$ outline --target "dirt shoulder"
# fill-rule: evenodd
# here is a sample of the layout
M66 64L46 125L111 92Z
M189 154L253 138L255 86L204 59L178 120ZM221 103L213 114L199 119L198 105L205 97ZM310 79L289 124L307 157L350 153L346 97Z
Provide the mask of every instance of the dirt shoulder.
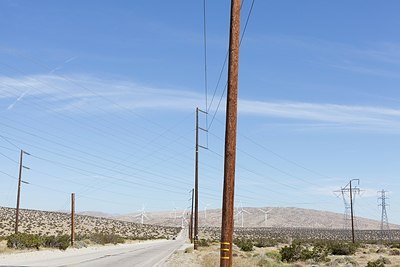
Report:
M242 251L238 248L234 246L233 255L233 266L240 267L263 266L322 266L367 266L368 262L372 262L380 259L386 264L383 266L394 266L400 267L400 251L397 249L392 249L378 245L365 245L359 248L355 254L350 256L338 256L328 255L328 261L315 263L310 261L304 262L285 263L280 261L280 256L279 251L282 245L279 246L260 248L255 247L253 251L247 252ZM207 247L201 247L197 250L193 250L193 245L188 246L184 249L176 251L168 260L165 266L169 267L190 266L198 267L201 266L219 266L219 243L214 243Z

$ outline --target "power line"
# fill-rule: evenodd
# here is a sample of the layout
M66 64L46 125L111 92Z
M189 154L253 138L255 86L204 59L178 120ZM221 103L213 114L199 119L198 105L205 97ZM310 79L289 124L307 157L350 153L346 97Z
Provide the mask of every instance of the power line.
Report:
M19 150L21 150L21 148L20 148L16 145L8 140L8 139L1 135L0 134L0 138L1 138L6 141L6 142L10 144Z
M76 124L84 127L94 131L103 136L107 137L108 139L112 138L118 143L125 146L132 143L133 140L126 137L127 135L132 133L131 131L120 126L115 124L114 120L109 120L102 117L102 120L106 121L105 129L100 128L97 126L103 124L98 120L96 126L89 123L83 123L77 120L73 117L67 115L56 109L49 108L54 114L62 118L66 118ZM36 91L42 92L43 94L47 94L40 89L29 84L21 81L18 82ZM83 113L93 117L94 114L92 114L79 106L74 105L74 109L79 110ZM143 144L151 144L152 142L145 143L146 139L142 138L143 142L136 142L142 151L146 145ZM118 138L115 137L115 130L120 129L124 134ZM50 102L45 100L45 98L40 98L32 94L31 97L40 101L50 103ZM50 95L51 98L56 100L54 102L62 101L62 99L58 98L53 95ZM50 85L51 89L52 88L58 89L58 91L62 91L67 92L54 85ZM48 82L43 82L36 78L31 78L31 79L46 85ZM24 75L24 73L10 66L6 65L10 68ZM46 111L46 109L40 105L34 103L42 110ZM104 130L107 129L111 129L113 130L112 134ZM140 127L144 129L149 132L154 133L148 129L142 126ZM105 113L107 112L100 107L96 107ZM6 85L8 87L15 88L14 86ZM134 141L139 137L137 135ZM16 97L20 97L12 93ZM109 127L113 125L116 127ZM9 78L13 79L12 77Z
M18 161L15 160L10 157L9 157L6 155L0 152L0 156L1 155L13 162L17 164L18 164Z
M328 179L332 179L330 177L317 171L311 169L293 160L287 158L269 148L264 145L257 142L252 138L240 133L238 133L239 136L243 138L262 149L270 153L280 159L286 162L303 169L313 174L317 175L321 177L324 177ZM217 139L222 140L221 138L216 135L211 133L211 135L215 136ZM222 126L222 122L216 118L216 122L220 123ZM307 181L307 183L311 183L309 182ZM292 176L292 174L289 175ZM249 152L244 152L247 153ZM250 156L253 157L255 156Z
M246 19L245 25L240 39L239 46L240 47L242 43L242 41L245 35L249 21L254 6L255 0L252 0L252 3ZM206 111L208 112L210 109L215 95L222 76L223 71L225 68L227 62L228 56L228 52L227 52L225 57L223 65L218 79L216 88L215 88L212 99L210 105ZM211 121L208 127L208 129L210 129L217 113L219 109L221 102L227 88L227 84L229 84L226 82L224 89L219 100L218 105L215 111ZM243 5L244 0L242 2Z
M181 123L184 120L181 120L173 127L167 129L161 133L157 133L157 135L154 139L147 142L142 142L138 143L139 147L139 149L143 150L146 146L150 144L154 144L155 140L163 136L166 136L166 133L171 132L171 130ZM103 130L93 126L88 126L88 124L81 124L85 127L89 127L96 130L102 135L106 134L105 133ZM70 117L60 113L59 111L55 110L53 110L57 115L69 118L70 119L74 122L76 122L77 121ZM132 139L127 140L125 144L121 143L121 138L114 139L121 144L125 145L127 144L131 144L132 140ZM30 87L37 91L42 91L39 89L34 87L29 84L25 84ZM107 128L109 128L109 125L113 125L114 121L107 121ZM76 108L81 110L83 112L89 114L86 110L84 110L78 106ZM6 65L7 67L11 68L16 71L23 73L22 72L10 66ZM115 138L115 133L111 133L113 134L107 134L110 137ZM54 87L60 91L65 91L57 87L53 86L55 85L51 85L49 86ZM182 138L185 140L189 142L188 138ZM41 82L39 79L33 79L39 82ZM125 131L130 134L131 132L128 130ZM150 132L152 132L146 128L144 129ZM58 99L56 97L52 96L52 98ZM115 129L119 129L117 128L113 128L113 132ZM99 109L104 111L101 107ZM189 116L188 116L184 119L186 120ZM42 83L46 84L46 82L42 82ZM39 107L43 109L40 105ZM106 97L102 97L103 99Z
M108 167L84 160L75 158L75 157L68 156L64 154L50 150L35 145L29 144L29 146L33 147L64 158L95 167L101 169L115 173L122 174L126 176L132 176L131 174L125 173ZM164 175L158 174L148 170L137 168L128 165L122 164L120 165L124 166L130 169L162 178L165 178L169 180L173 180L177 181L182 182L182 179L179 179L168 177ZM96 156L99 158L107 162L115 163L117 162L107 159L105 159L99 156ZM47 159L39 157L37 156L33 156L39 159L45 160ZM16 139L10 138L9 137L6 139L11 140L9 139L14 140ZM46 161L54 162L56 162L52 160L48 160ZM5 138L2 134L0 137ZM24 143L26 142L21 142Z
M111 100L103 95L99 94L95 91L87 87L64 75L59 74L55 73L52 73L53 75L58 77L64 80L69 82L75 86L85 90L109 103L116 107L134 115L135 116L140 118L147 122L156 126L160 128L160 129L164 129L164 127L158 123L149 119L138 113L134 112L130 109ZM51 68L44 63L38 59L36 59L31 56L23 55L22 53L18 53L18 55L37 65L42 67L46 69L51 72L53 68ZM2 63L2 64L19 72L22 73L22 72L4 63ZM148 130L146 131L153 132L148 129L142 126L142 128ZM101 106L96 108L98 108L102 110ZM120 119L127 120L123 118L122 118Z
M316 184L308 181L304 179L294 175L286 171L272 165L257 157L252 155L246 151L242 149L238 148L237 150L247 156L263 164L264 165L290 177L294 178L308 184L316 186L320 186ZM222 138L221 138L216 135L212 133L209 133L218 139L222 141ZM295 188L293 186L287 185L285 186L287 186L291 188ZM242 166L241 168L246 169L246 170L248 169ZM279 182L279 184L285 185L286 184L284 184ZM240 166L239 164L238 167Z
M18 180L19 179L14 176L0 170L0 174L1 173L14 180Z
M167 129L163 134L159 135L154 139L149 142L150 143L155 142L153 141L160 137L164 135L166 133L170 131L171 131L171 129ZM171 141L170 144L174 143L179 140L183 137L184 139L184 136L182 136L176 139ZM155 154L155 153L160 151L161 150L157 150L152 153L148 154L149 155ZM114 167L121 165L121 162L118 162ZM58 143L56 144L66 147L65 145ZM76 151L78 150L70 147L68 148L73 149ZM43 139L43 138L36 135L36 137L38 137L42 139ZM165 148L169 145L166 145L162 148ZM176 124L177 126L180 122ZM82 152L81 150L80 152ZM86 154L88 154L87 152ZM143 160L143 157L142 158Z
M133 167L130 165L123 164L122 161L116 161L105 158L96 154L91 153L85 150L78 149L64 144L64 143L53 141L38 135L10 126L6 124L0 123L1 124L12 129L14 129L24 133L49 142L56 144L60 146L89 156L98 159L115 164L113 168L114 169L118 166L122 166L127 167L132 169ZM159 152L160 150L165 149L170 145L174 143L182 137L178 137L178 138L174 140L159 149L153 152L148 154L147 156L153 155L155 152ZM160 159L164 162L172 159L173 157L169 156L168 159ZM152 164L153 167L156 164ZM136 161L136 165L137 163L139 161ZM188 151L189 149L185 150Z
M86 176L83 172L107 178L108 179L117 180L129 183L132 183L143 186L147 186L142 183L134 182L125 179L108 176L103 173L85 170L86 169L79 168L63 163L54 160L50 160L39 156L32 155L33 158L36 158L41 160L46 161L51 163L73 171ZM132 177L132 175L124 172L119 171L102 166L75 158L40 147L33 145L29 145L31 146L50 153L69 159L97 167L108 170L115 173L122 174L122 175ZM148 171L146 172L150 174L158 176L162 178L168 178L168 180L174 180L181 184L185 184L189 185L189 183L186 183L179 179L164 176ZM152 180L146 179L142 179L142 181L154 183L176 188L176 185L166 184L168 183L157 182ZM207 188L207 191L213 191L213 188ZM9 139L13 139L11 138L5 139L12 143ZM131 168L138 170L130 166L125 166ZM168 191L168 189L163 188L164 191ZM175 191L171 191L169 192L178 193ZM4 136L0 135L0 137L6 138ZM106 162L110 160L104 159ZM98 184L98 182L95 183ZM115 161L110 161L113 162ZM126 165L121 165L124 166Z

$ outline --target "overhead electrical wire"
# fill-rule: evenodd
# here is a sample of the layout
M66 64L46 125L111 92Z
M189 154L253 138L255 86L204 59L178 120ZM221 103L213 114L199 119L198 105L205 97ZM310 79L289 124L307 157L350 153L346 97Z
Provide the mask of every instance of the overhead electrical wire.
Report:
M112 167L114 168L117 166L123 166L132 169L138 170L139 169L133 167L130 165L123 164L119 158L118 160L120 161L111 160L98 155L99 154L95 154L76 148L66 145L64 143L53 141L43 137L36 134L31 133L24 130L18 129L17 128L0 122L0 125L10 128L29 135L34 136L34 137L60 146L85 155L111 163L116 164ZM170 156L166 159L162 158L159 162L165 162L165 160L169 160L173 157ZM178 140L174 140L170 143L174 143ZM165 148L163 147L159 150L157 150L158 152L163 149ZM165 147L166 150L166 148L169 144L168 143ZM138 162L137 160L136 163Z
M153 139L146 143L147 142L142 142L138 144L141 146L140 149L144 149L147 145L152 144L154 144L154 141L162 136L165 136L166 133L171 132L171 129L175 127L180 124L183 120L181 120L173 127L167 129L160 134L157 135L156 138ZM104 132L99 129L96 128L95 130L98 130L99 133L104 135ZM88 126L86 124L82 124L86 127ZM118 138L117 141L120 142L120 138ZM67 116L64 114L58 114L60 115ZM110 135L110 137L114 137L114 135ZM183 138L184 140L188 140L187 138ZM38 89L34 88L32 89L36 90ZM133 140L130 140L130 144L132 141ZM40 80L36 79L37 80L40 82ZM188 115L185 119L188 117L189 117ZM17 70L17 71L21 72L18 70ZM29 86L28 83L27 86ZM73 119L72 119L73 121L75 120ZM113 129L114 130L118 128ZM136 139L135 137L134 141ZM14 67L13 69L15 69ZM85 110L84 112L86 112Z
M253 139L241 133L238 133L239 136L242 137L260 148L270 153L280 159L295 166L307 171L315 175L326 178L331 179L330 177L317 171L311 169L297 162L287 158L275 152L269 148L264 145L257 142ZM250 157L254 158L259 161L261 160L257 158L246 151L242 149L239 148L238 150L243 153L248 155ZM266 164L272 168L278 170L280 169L268 163L264 163ZM211 133L211 135L212 135L221 141L222 141L222 138L216 135ZM318 186L318 185L305 180L305 182L311 184ZM222 125L222 122L217 119L216 121ZM292 176L297 177L292 174L288 173L288 175L294 177ZM304 179L298 177L299 180L304 180ZM281 173L281 171L285 172L287 171L280 170Z
M177 138L179 139L171 140L173 141L169 143L171 144L175 142L181 138ZM164 133L167 132L171 131L171 129L166 129L168 130L164 131ZM159 135L155 138L158 138L162 136L163 134L161 135ZM117 163L119 164L115 164L117 165L121 165L121 162ZM167 148L167 145L162 146L166 148ZM150 154L154 154L156 153L154 152ZM156 152L157 152L161 151L159 150L157 151ZM175 124L177 125L180 123ZM153 143L151 142L150 142L148 143ZM154 138L153 140L155 140Z
M39 159L68 169L76 172L77 170L81 175L82 172L106 178L107 179L115 180L129 184L133 184L151 188L147 185L139 182L116 177L112 177L101 173L87 170L77 167L61 162L56 161L37 156L31 153L30 157ZM182 188L182 190L186 190L188 188L172 184L158 181L155 181L151 179L143 179L142 177L141 181L157 185L161 185L174 188ZM179 179L174 178L165 176L148 171L145 172L150 173L148 174L162 178L166 178L167 181L175 180L178 184L185 184L185 182ZM35 146L29 145L31 146L65 158L75 160L82 163L82 160L78 160L62 154ZM111 170L112 172L120 174L126 176L132 177L132 174L127 173L115 170ZM87 162L83 162L86 164L92 165L103 169L110 170L109 168L103 167L99 165ZM156 187L162 191L167 191L175 193L179 193L178 192L166 189L165 187L162 188ZM213 191L210 187L208 191ZM2 134L0 137L5 138ZM190 183L186 183L187 185L191 185ZM11 137L6 139L12 139Z
M75 161L96 167L100 169L110 170L109 168L93 163L89 162L85 162L81 160L52 151L33 145L29 145L36 148L47 152L61 157ZM52 163L56 165L64 166L73 169L82 171L96 175L102 175L101 173L90 171L77 167L72 166L65 163L60 162L53 160L47 159L43 157L37 156L31 153L30 157L35 158ZM168 178L168 180L174 180L174 178L169 177L147 171L144 171L147 173L154 176L162 178ZM132 174L119 171L114 171L112 172L117 173L126 176L132 177ZM112 179L123 181L129 183L134 183L133 181L115 177ZM159 182L147 179L142 179L142 181L146 181L152 183L160 184L164 184ZM183 183L182 180L176 180L180 183ZM167 186L171 186L172 185L165 184ZM4 137L5 136L1 135L0 136L4 138ZM136 182L135 184L141 185ZM7 139L13 139L11 138L7 137L9 138Z
M133 110L114 101L81 84L72 79L71 79L67 76L53 72L52 75L53 75L62 79L69 82L75 86L85 90L98 97L108 103L135 116L140 118L145 121L156 126L161 129L165 129L165 127L154 121L149 119L142 115L138 113L133 111ZM31 56L27 56L20 53L18 53L19 56L24 58L33 63L46 69L51 72L52 68L48 66L40 60L36 59ZM142 128L150 132L154 132L144 127L143 126L143 125L141 125ZM2 64L7 66L7 64L2 63ZM122 119L125 120L127 119L119 117ZM101 107L97 108L101 109ZM130 121L126 122L130 123ZM16 70L19 72L21 71Z
M241 46L243 39L245 35L250 18L250 17L252 13L255 1L256 0L252 0L251 6L247 15L247 16L245 24L239 43L239 47ZM207 110L208 112L211 108L211 106L215 96L217 90L221 80L223 71L225 68L227 62L229 51L226 54L225 58L219 77L217 82L217 86L215 88L212 99L210 105ZM212 117L210 124L209 124L207 129L209 130L211 127L217 113L219 109L221 102L227 88L227 81L225 85L216 109ZM242 4L241 7L243 5L243 1L242 0Z
M113 133L117 130L122 130L126 133L115 139L115 134L111 134L91 124L85 123L81 123L71 116L69 116L59 110L48 108L56 114L61 117L68 118L73 122L83 126L90 129L94 130L101 135L106 136L113 139L117 142L123 145L130 144L135 141L139 148L139 149L143 150L146 139L141 142L137 142L138 136L134 139L127 139L126 134L132 134L132 131L126 129L120 125L115 125L115 122L111 120L105 119L103 115L102 120L106 121L105 129L111 129L110 126L116 126L112 127ZM62 101L62 99L58 98L53 95L46 92L23 81L19 81L19 83L25 85L25 86L41 93L45 95L49 95L50 98L55 100L54 102ZM30 79L49 86L49 88L53 88L66 93L69 93L59 87L52 85L54 84L49 85L37 78L30 77ZM93 114L84 109L79 106L74 105L74 108L92 117L97 114ZM4 63L0 62L3 65L23 75L27 75L25 73L15 68ZM35 95L32 94L28 96L34 98L40 101L50 103L50 102L42 98L39 98ZM107 113L100 105L96 108L102 111L102 112ZM8 87L16 87L5 84L2 81L2 84ZM39 105L38 105L40 109L45 110L47 109ZM149 132L153 132L141 126L139 126ZM9 75L5 75L11 79L15 79ZM100 120L96 123L101 125ZM15 98L19 96L14 93ZM164 134L169 131L166 131L161 134ZM121 138L126 139L124 142ZM148 142L147 145L152 143Z
M1 155L6 158L13 162L14 163L19 164L19 162L2 153L0 151L0 155Z

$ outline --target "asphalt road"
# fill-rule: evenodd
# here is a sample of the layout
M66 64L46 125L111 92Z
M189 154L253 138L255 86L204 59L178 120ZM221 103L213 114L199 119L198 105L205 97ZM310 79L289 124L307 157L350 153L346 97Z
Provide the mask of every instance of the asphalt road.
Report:
M134 244L124 244L120 245L91 248L75 249L69 249L66 251L43 251L23 253L8 255L0 255L0 266L77 266L81 267L98 266L113 266L117 267L132 266L148 267L159 266L163 266L163 264L174 251L182 247L186 241L183 237L176 240L164 240L152 241Z

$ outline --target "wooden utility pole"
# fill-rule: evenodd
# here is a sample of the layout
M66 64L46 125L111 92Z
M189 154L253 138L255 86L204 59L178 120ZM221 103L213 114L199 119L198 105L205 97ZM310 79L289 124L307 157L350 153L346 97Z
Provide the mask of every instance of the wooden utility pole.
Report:
M198 172L198 164L199 144L199 127L198 118L199 108L196 108L196 126L195 147L195 180L194 199L195 203L194 204L195 208L194 215L194 249L197 250L198 232L198 179L199 181Z
M354 180L358 181L359 184L359 179L353 179L349 181L350 189L350 199L351 215L351 220L352 236L352 243L355 243L355 239L354 222L354 218L353 205L352 188L352 181Z
M195 178L194 199L194 233L193 231L194 239L194 249L197 250L198 246L198 238L199 240L198 232L199 216L198 218L199 207L199 203L198 199L199 195L198 193L199 183L199 174L198 170L199 166L198 160L199 162L199 148L207 149L207 147L199 145L199 130L206 132L209 130L199 127L199 112L201 112L205 114L207 114L207 112L202 110L198 108L196 108L196 120L195 133L196 131L195 138Z
M191 243L193 243L193 220L194 212L193 214L194 204L194 189L192 189L191 192L192 193L191 200L192 204L191 202L191 210L190 221L189 234Z
M75 193L71 193L71 246L75 245L74 244L75 238Z
M15 234L17 234L18 233L19 219L20 198L21 185L22 179L22 170L23 168L30 169L24 166L23 165L23 154L30 155L30 154L22 150L20 151L20 155L19 174L18 180L17 195L17 202L16 207L15 226ZM23 182L26 183L28 182Z
M235 173L236 147L237 112L238 78L239 47L240 27L240 0L231 0L230 40L229 47L228 85L227 97L226 116L225 143L224 174L224 181L222 211L221 245L220 258L220 267L232 266L232 247L234 222L233 218L234 208L234 195Z

